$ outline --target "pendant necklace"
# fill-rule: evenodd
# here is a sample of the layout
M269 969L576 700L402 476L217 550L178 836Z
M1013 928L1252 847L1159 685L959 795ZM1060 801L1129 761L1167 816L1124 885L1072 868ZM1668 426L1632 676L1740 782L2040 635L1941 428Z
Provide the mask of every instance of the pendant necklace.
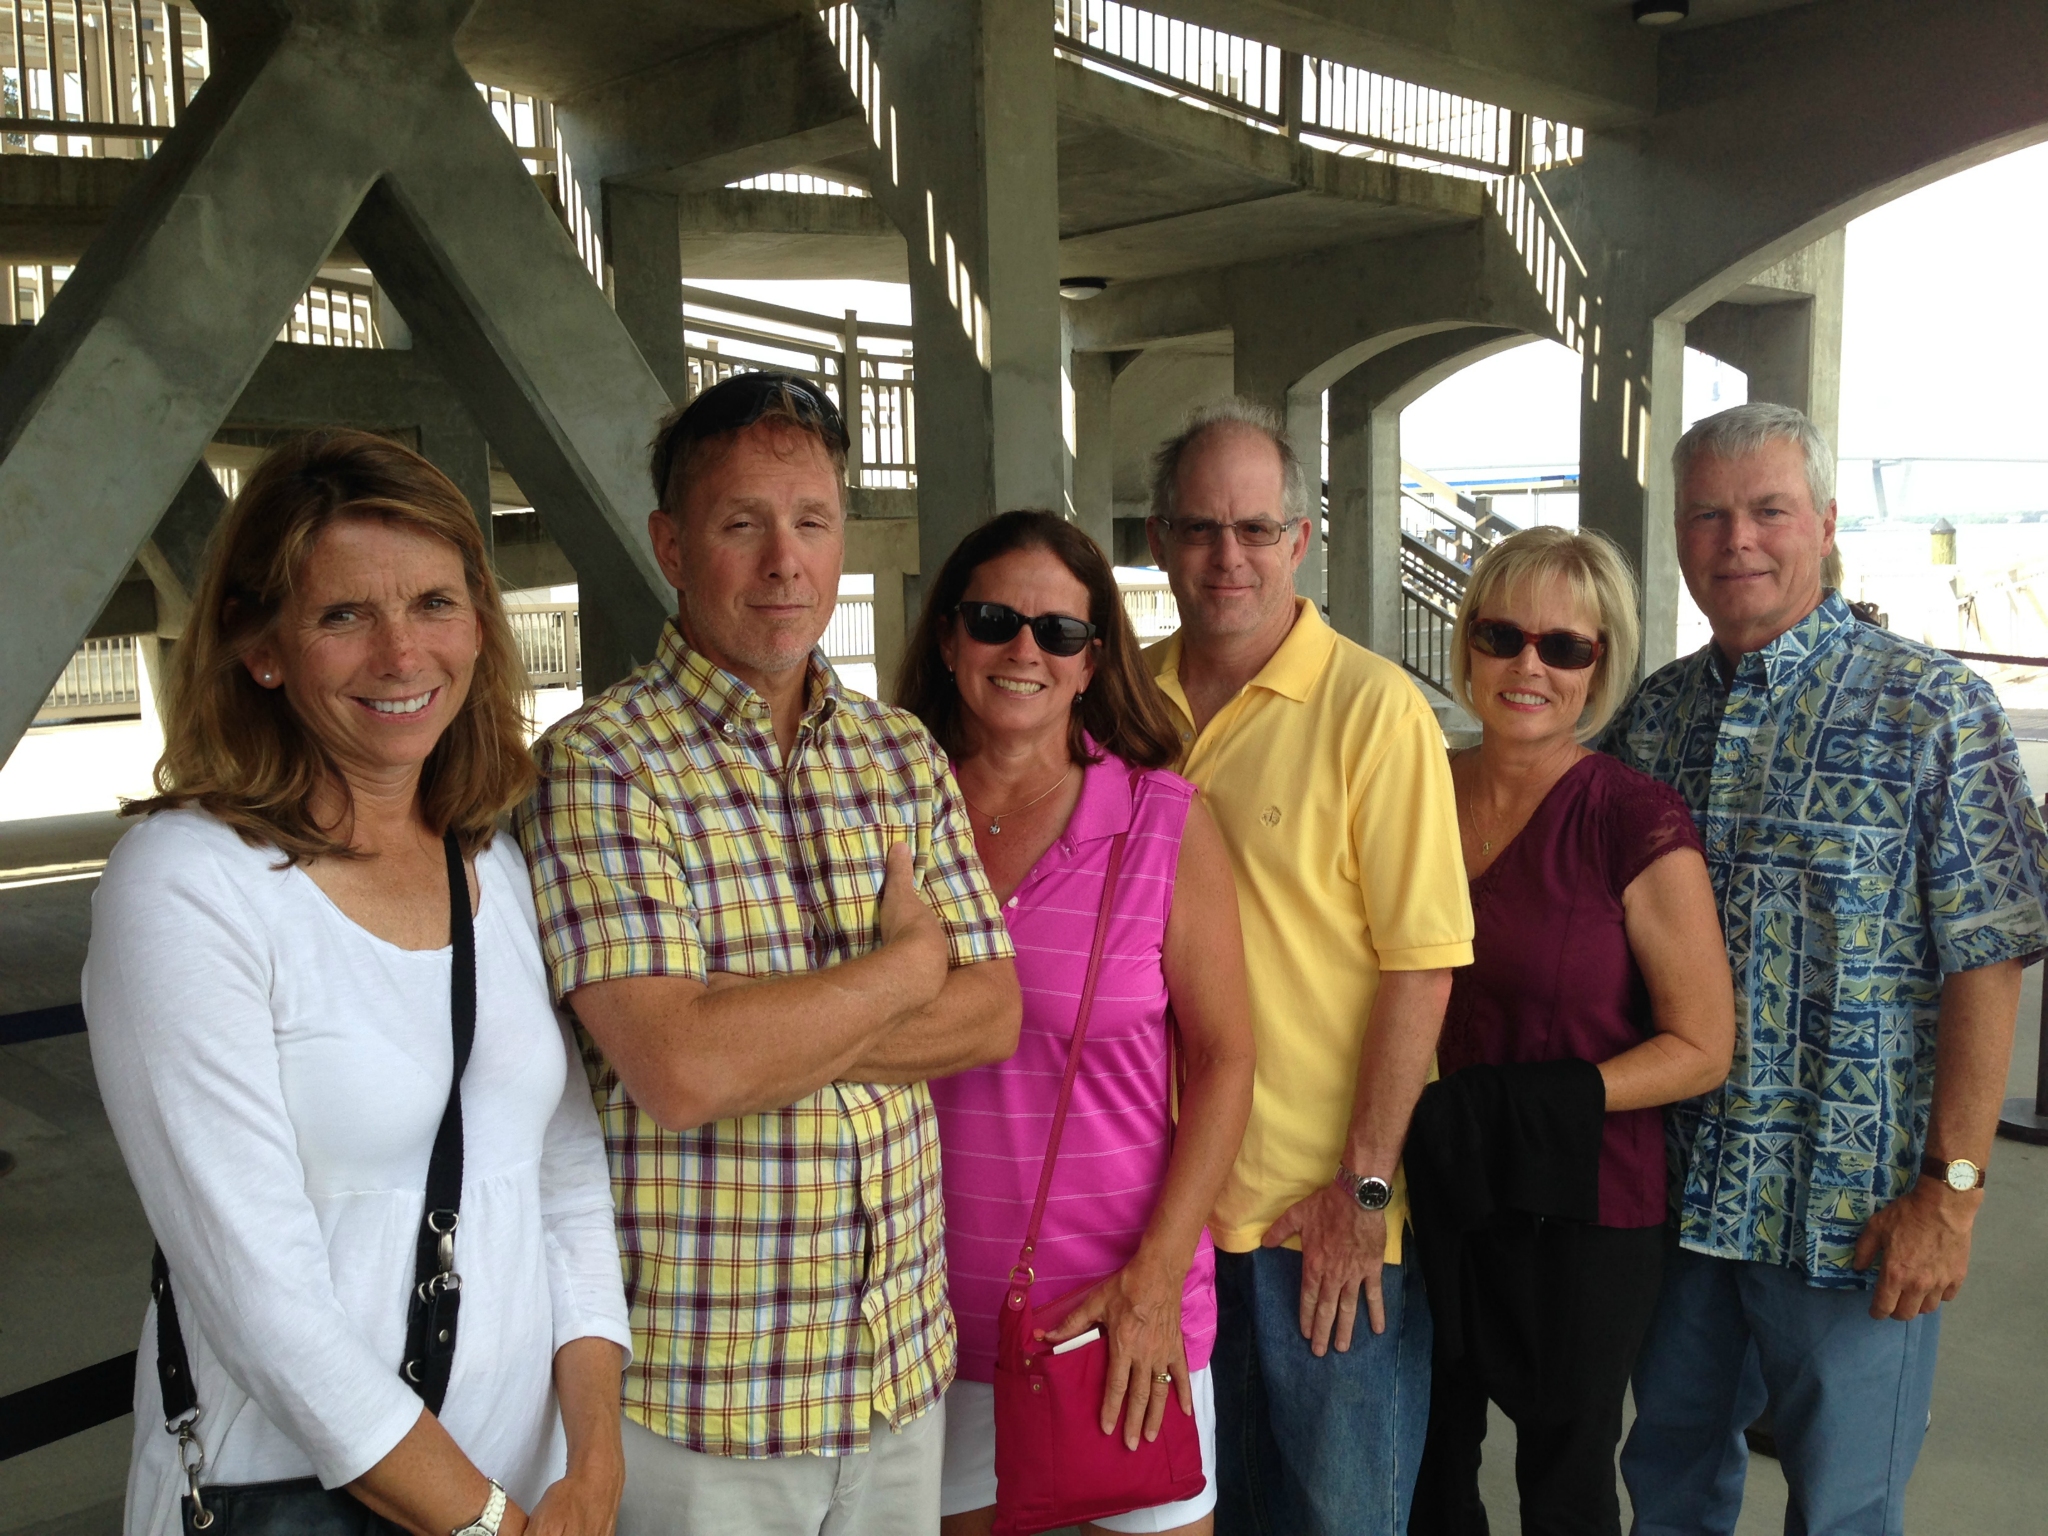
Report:
M991 835L1001 835L1000 821L1006 816L1013 817L1031 809L1048 798L1063 785L1073 769L1069 766L1050 787L1023 805L991 815L977 807L966 795L963 787L961 793L970 810L978 816L989 816L988 830Z

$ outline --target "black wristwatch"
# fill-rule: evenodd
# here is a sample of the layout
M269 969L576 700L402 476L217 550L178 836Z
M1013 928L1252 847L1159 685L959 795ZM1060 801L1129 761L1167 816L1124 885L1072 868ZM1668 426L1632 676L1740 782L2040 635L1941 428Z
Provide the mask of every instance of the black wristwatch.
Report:
M1389 1180L1376 1176L1362 1176L1355 1174L1340 1164L1337 1171L1338 1182L1346 1187L1361 1209L1374 1212L1383 1211L1391 1201L1392 1189Z

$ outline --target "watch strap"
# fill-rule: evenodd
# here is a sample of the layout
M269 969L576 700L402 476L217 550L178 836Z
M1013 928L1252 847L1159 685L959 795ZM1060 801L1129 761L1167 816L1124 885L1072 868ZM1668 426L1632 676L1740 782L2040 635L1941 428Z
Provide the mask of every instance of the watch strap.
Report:
M505 1489L494 1479L490 1479L486 1505L476 1520L451 1532L451 1536L497 1536L509 1501Z

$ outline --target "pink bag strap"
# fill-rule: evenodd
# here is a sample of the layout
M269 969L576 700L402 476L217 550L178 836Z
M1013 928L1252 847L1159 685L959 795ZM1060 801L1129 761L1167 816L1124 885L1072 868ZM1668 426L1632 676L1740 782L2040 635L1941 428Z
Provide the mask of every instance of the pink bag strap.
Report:
M1108 927L1128 834L1118 833L1112 841L1089 959L1062 1082L1053 1115L1039 1184L1022 1248L1010 1277L1013 1293L1028 1289L1035 1277L1030 1261L1036 1246L1096 992Z

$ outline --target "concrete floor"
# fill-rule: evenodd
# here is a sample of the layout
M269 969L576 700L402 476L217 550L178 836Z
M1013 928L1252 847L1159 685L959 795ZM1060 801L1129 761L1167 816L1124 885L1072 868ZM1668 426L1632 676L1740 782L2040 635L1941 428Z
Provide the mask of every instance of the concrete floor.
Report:
M0 1180L0 1396L124 1352L137 1345L151 1240L103 1116L82 1035L0 1046L0 1146L16 1154L20 1166ZM2028 1536L2043 1530L2040 1459L2048 1442L2048 1393L2039 1382L2048 1340L2048 1149L2000 1142L1970 1279L1945 1322L1930 1434L1907 1500L1914 1536ZM109 817L0 825L0 1015L74 1002L89 922L92 878L9 888L7 872L103 857L115 829ZM132 1415L0 1465L0 1532L7 1536L115 1536L134 1419ZM1519 1536L1512 1478L1513 1427L1496 1416L1482 1481L1497 1536ZM1774 1536L1782 1530L1785 1490L1775 1462L1755 1458L1738 1536ZM2032 1093L2041 969L2027 973L2011 1092Z

